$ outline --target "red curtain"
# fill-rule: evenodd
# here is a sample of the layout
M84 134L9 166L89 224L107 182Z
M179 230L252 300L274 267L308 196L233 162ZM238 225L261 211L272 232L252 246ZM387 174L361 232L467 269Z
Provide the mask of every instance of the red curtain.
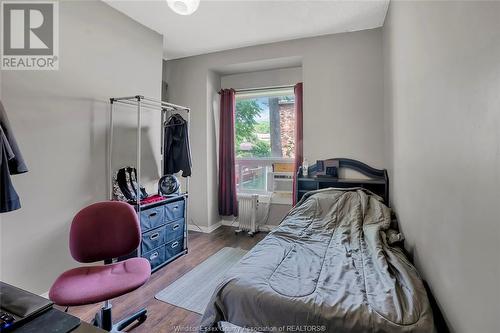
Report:
M238 216L238 210L236 189L235 166L235 145L234 141L235 135L234 129L235 117L235 91L232 89L224 89L219 92L221 97L220 104L220 117L219 140L219 178L218 201L219 214L222 216L227 216L231 215Z
M293 183L293 205L297 204L297 173L299 168L303 162L303 83L301 82L294 85L295 103L295 163Z

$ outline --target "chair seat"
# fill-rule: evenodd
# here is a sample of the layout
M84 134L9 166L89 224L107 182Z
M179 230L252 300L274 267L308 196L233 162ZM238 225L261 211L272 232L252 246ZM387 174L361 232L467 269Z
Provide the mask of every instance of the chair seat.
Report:
M97 303L117 297L132 291L140 287L149 279L151 272L150 264L145 258L132 258L127 260L107 265L79 267L65 272L59 276L52 286L49 292L49 298L55 303L62 306L74 306Z

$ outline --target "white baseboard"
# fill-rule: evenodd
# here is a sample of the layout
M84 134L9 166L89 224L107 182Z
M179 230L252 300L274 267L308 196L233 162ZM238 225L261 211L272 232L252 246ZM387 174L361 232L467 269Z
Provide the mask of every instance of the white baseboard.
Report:
M226 226L233 226L231 227L239 226L239 222L237 221L226 220L222 220L220 221L221 225Z
M219 223L221 223L221 225L235 227L233 228L238 228L239 226L239 222L237 221L233 221L223 220ZM259 230L262 231L269 232L278 227L277 225L273 225L265 224L266 225L261 225L259 226Z
M222 224L223 223L219 222L218 223L208 226L200 226L192 224L188 224L188 230L206 233L210 233L219 228Z
M217 223L207 227L208 226L199 226L192 224L188 224L188 230L199 232L207 233L211 233L217 229L221 226L228 226L236 228L240 227L239 226L239 221L222 220ZM269 232L278 227L279 226L275 225L265 224L266 225L261 225L259 226L259 230L267 232Z

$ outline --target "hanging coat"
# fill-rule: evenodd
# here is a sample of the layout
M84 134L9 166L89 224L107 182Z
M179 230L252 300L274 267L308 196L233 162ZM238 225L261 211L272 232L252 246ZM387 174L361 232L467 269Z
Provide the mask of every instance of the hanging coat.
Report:
M20 208L21 207L18 195L11 181L10 175L23 173L28 171L25 163L13 134L4 107L0 101L0 213L12 211Z
M0 127L0 173L0 213L16 210L20 208L20 201L17 193L11 181L9 167L9 161L13 159L14 155L12 149L9 144L6 136L1 126Z
M182 176L185 177L191 176L191 158L188 131L188 123L178 114L174 114L169 119L165 125L164 132L164 153L163 157L164 161L164 175L177 173L177 172L182 171Z
M28 171L27 167L25 163L12 130L9 123L5 109L3 105L0 100L0 125L2 128L13 155L8 164L10 173L12 175L23 173Z

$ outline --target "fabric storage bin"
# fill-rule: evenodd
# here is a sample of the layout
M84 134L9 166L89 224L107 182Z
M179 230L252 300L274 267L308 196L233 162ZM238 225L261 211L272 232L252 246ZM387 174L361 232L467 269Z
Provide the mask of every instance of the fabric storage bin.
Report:
M177 240L170 242L165 245L165 260L168 260L183 251L183 239L177 239Z
M140 219L142 232L144 232L154 228L163 224L165 224L164 213L164 207L155 207L144 210L140 212Z
M151 267L151 269L153 269L160 265L164 263L165 259L165 247L161 247L146 253L142 254L142 257L147 259L150 263Z
M172 222L166 225L166 237L165 242L170 242L183 237L184 235L184 226L185 222L183 218L174 222Z
M184 217L184 200L179 200L165 205L165 220L170 221L174 221Z
M142 253L146 253L165 244L166 242L166 233L167 227L163 226L158 228L157 228L143 234L142 235L141 249Z

